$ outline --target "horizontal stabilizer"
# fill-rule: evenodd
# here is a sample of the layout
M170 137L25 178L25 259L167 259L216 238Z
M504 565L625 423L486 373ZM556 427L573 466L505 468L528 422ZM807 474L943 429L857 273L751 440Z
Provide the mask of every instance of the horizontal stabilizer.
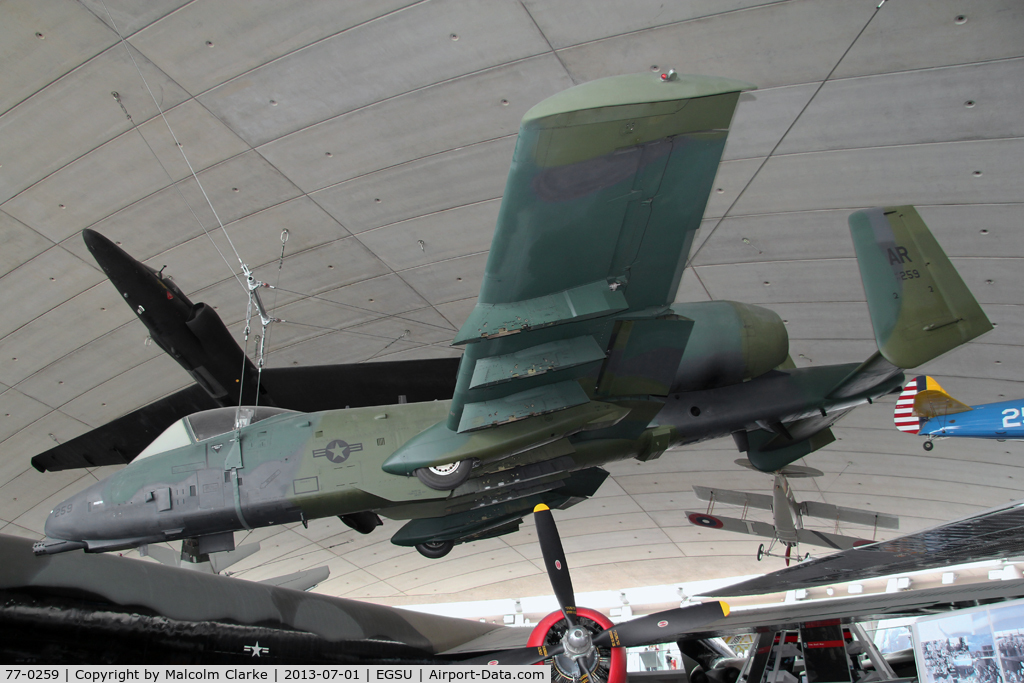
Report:
M893 365L902 368L916 367L992 329L992 325L913 205L867 209L850 214L849 223L878 348L882 356Z
M804 501L799 504L799 508L802 515L828 520L889 529L899 529L899 520L896 516L852 508L838 506L812 501Z
M774 527L770 524L757 521L739 519L686 511L687 518L693 525L710 529L717 529L774 539L776 535Z
M692 486L694 491L699 499L705 501L766 510L772 510L772 497L768 495L758 494L722 489L715 489L699 486Z

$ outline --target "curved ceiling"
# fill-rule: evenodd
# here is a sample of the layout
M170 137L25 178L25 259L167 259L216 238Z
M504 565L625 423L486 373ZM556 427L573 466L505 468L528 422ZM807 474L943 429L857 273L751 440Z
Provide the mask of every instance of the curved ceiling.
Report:
M164 266L192 300L210 303L240 333L247 301L225 233L258 277L282 286L273 302L278 316L300 324L277 325L270 339L270 367L458 355L448 344L475 302L520 118L535 102L578 83L614 74L669 69L739 78L761 88L742 97L679 300L733 299L768 306L785 318L798 366L864 360L875 347L845 221L854 209L889 204L915 203L998 328L923 368L967 404L1024 395L1022 230L1024 173L1024 5L1014 0L902 2L807 0L590 0L401 0L324 3L308 0L81 0L5 0L0 6L0 240L0 532L38 538L52 504L109 473L109 469L38 474L29 464L30 456L190 383L191 378L155 346L85 250L79 231L90 226L156 268ZM689 526L682 511L703 508L689 488L694 484L765 492L770 479L739 467L731 440L668 452L656 462L619 462L597 497L557 515L578 590L605 590L753 573L771 568L753 559L758 541ZM835 428L838 441L800 462L825 471L825 477L793 481L798 497L898 514L910 531L1022 496L1021 450L1017 444L944 441L926 455L919 440L891 429L891 400L856 410ZM232 570L249 579L327 564L332 573L319 591L395 604L537 595L548 591L530 521L516 534L460 546L436 562L389 543L396 521L363 538L335 519L254 532L264 549ZM175 147L146 86L147 82L225 227L221 230Z

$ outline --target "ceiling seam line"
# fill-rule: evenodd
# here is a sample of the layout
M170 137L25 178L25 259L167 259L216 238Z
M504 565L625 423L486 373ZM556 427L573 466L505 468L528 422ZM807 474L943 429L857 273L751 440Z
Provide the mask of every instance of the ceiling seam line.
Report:
M737 158L724 160L720 163L725 164L762 159L766 161L770 158L788 158L792 157L872 150L915 148L930 146L951 145L968 145L980 143L1013 141L1024 140L1024 136L1018 135L1000 137L969 139L961 139L942 141L915 142L857 147L847 147L789 152L772 152L767 156L757 156Z
M457 146L386 166L350 177L345 179L307 192L310 196L356 180L364 178L429 159L454 152L479 146L510 138L517 137L518 132L502 135ZM271 143L264 143L261 147L266 145ZM254 149L259 153L259 148Z
M523 0L520 0L519 5L526 14L549 49L550 52L556 59L566 75L574 86L580 83L568 67L545 33L528 8Z
M260 148L286 139L315 127L390 101L443 85L470 78L489 72L514 66L524 62L548 56L548 54L543 52L518 58L499 64L443 79L436 82L421 86L362 105L319 121L308 124L272 139L254 145L246 140L254 148ZM240 135L232 127L233 134Z
M491 203L503 199L503 194L496 197L490 197L485 199L472 201L437 210L432 211L396 221L371 228L353 234L361 235L392 227L419 220L428 217L435 216L449 212L470 207Z
M751 176L723 214L714 225L698 249L687 258L684 267L691 264L706 245L723 221L737 204L759 174L781 145L787 136L810 106L822 89L878 13L883 4L879 4L844 51L825 77L820 83L780 137L771 150Z

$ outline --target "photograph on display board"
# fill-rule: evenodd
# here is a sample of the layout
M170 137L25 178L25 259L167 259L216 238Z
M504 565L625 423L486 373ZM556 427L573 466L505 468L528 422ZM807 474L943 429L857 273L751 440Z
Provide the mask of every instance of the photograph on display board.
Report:
M959 611L953 614L922 618L913 626L920 681L924 683L1024 683L1024 601L1014 601L1001 606L992 608L985 607Z

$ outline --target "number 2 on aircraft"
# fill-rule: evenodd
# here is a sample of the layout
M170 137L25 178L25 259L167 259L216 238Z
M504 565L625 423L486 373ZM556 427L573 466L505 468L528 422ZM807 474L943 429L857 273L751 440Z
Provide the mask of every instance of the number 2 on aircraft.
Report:
M1004 415L1002 423L1004 428L1020 427L1021 423L1016 421L1012 422L1010 420L1015 420L1020 417L1021 411L1015 408L1009 408L1002 411L1003 416Z

